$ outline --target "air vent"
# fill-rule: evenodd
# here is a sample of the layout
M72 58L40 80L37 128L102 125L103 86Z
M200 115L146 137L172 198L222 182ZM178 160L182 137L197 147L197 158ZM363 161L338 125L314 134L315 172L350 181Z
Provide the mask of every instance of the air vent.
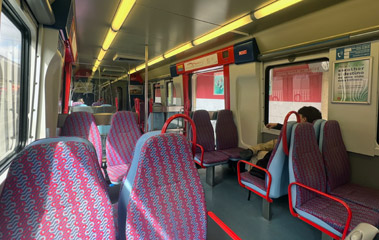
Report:
M134 63L138 62L142 62L144 61L144 57L133 55L124 55L116 54L113 59L113 61L122 62L132 62Z

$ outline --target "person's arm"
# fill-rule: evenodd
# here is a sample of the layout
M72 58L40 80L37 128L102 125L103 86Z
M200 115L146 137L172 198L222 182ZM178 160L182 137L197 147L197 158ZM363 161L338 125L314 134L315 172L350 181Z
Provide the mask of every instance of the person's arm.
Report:
M269 123L265 126L269 129L274 129L281 130L283 126L282 124L276 123Z

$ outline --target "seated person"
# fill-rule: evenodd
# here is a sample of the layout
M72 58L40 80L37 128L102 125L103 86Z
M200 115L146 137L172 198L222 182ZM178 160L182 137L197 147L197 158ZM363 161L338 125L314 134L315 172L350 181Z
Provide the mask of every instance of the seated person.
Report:
M258 144L259 145L251 146L249 149L245 150L244 149L245 153L250 152L250 156L257 155L258 162L255 164L261 167L266 168L270 158L272 151L275 146L277 139L266 142ZM321 112L314 107L310 106L304 106L297 111L300 116L300 122L308 122L312 123L316 120L322 118ZM249 171L252 175L263 179L265 178L265 172L257 168L253 168ZM276 129L281 130L284 125L277 123L269 123L265 126L270 129Z
M72 103L72 107L77 106L85 105L85 103L83 99L84 98L79 98L77 101Z

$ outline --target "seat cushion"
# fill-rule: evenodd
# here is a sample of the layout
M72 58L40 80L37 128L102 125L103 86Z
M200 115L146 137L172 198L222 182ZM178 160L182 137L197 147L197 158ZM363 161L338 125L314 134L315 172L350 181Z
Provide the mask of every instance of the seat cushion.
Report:
M236 148L232 148L220 150L223 153L227 155L228 155L231 160L240 160L241 158L239 153L243 150L245 149L243 149L238 147Z
M221 164L227 162L229 159L229 157L223 153L218 151L211 151L209 152L205 152L204 154L204 158L203 163L205 166L209 166ZM196 153L195 158L195 160L199 162L200 164L201 157L201 153Z
M243 172L245 173L241 173L241 181L246 182L258 187L260 189L264 191L266 191L265 182L265 180L254 176L252 175L248 172Z
M373 189L367 188L354 184L349 184L343 185L334 189L334 190L330 192L330 194L343 199L344 200L358 204L369 208L379 213L379 190L375 190Z
M348 214L346 209L339 203L335 201L328 199L324 197L316 197L296 208L307 213L314 216L320 220L326 223L333 228L342 233L344 229ZM378 227L379 223L379 215L371 209L352 203L348 203L349 206L352 212L352 219L349 228L348 232L354 229L359 223L364 222L371 224L374 226Z
M108 166L107 169L108 174L111 181L111 182L116 183L121 182L124 176L127 175L128 172L131 164L129 163L127 164L123 164L112 166Z

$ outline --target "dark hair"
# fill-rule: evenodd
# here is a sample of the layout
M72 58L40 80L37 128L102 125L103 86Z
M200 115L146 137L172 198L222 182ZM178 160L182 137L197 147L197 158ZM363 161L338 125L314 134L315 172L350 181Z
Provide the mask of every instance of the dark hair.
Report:
M322 116L320 111L316 108L312 106L304 106L298 110L298 113L302 115L302 116L306 118L307 122L312 123L316 120L318 119L322 119Z

